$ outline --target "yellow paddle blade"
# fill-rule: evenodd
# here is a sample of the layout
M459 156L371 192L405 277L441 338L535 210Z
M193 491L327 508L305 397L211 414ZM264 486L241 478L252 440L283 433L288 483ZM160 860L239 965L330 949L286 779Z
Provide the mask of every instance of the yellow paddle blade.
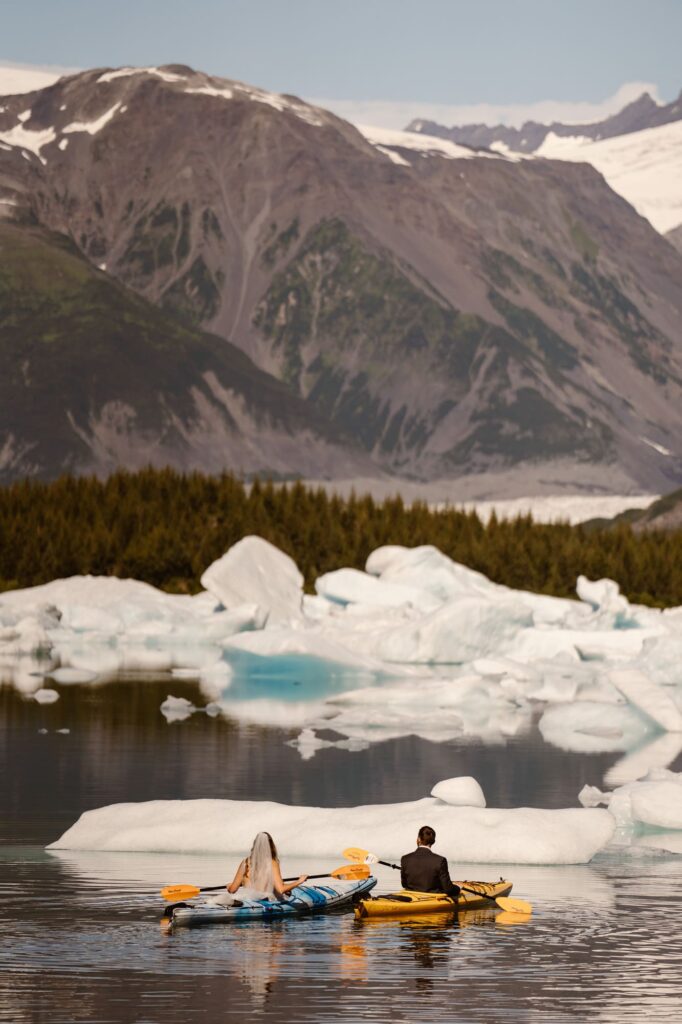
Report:
M349 847L342 851L342 855L349 860L359 862L364 862L369 855L370 857L369 851L359 848Z
M370 870L368 866L364 864L348 864L340 867L330 872L330 876L335 878L347 880L358 880L368 878L370 874Z
M496 897L495 901L500 908L505 911L519 914L528 915L532 913L533 908L531 904L525 901L518 899L506 897Z
M168 902L173 902L191 898L199 895L201 891L198 887L186 884L180 884L167 886L160 891L161 896Z

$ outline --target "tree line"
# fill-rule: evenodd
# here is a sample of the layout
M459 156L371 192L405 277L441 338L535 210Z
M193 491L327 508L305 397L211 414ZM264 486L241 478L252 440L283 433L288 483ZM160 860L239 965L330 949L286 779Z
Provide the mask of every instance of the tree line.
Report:
M203 570L244 535L257 533L291 555L300 567L309 592L319 574L347 565L362 569L370 552L383 544L434 545L449 557L511 587L560 596L574 596L576 579L580 572L593 579L606 576L616 580L631 601L657 606L682 605L682 531L634 533L626 523L609 529L535 523L530 515L483 524L476 514L445 508L434 510L421 501L406 506L398 496L378 503L369 496L351 495L347 500L298 483L282 485L258 481L248 485L228 473L218 476L148 469L134 473L120 471L105 479L66 476L49 483L24 480L0 488L0 591L33 585L76 574L114 575L140 579L172 592L197 592Z

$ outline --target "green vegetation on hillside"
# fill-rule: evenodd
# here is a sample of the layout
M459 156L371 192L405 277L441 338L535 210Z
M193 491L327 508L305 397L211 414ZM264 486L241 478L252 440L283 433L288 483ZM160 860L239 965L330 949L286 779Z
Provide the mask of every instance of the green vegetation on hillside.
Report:
M578 573L594 579L606 576L616 580L632 601L663 606L682 604L682 531L634 534L627 524L608 529L534 524L529 515L506 522L493 518L485 527L475 515L450 510L431 511L421 502L406 508L399 497L378 504L369 497L339 498L297 483L284 487L256 482L248 488L232 476L181 475L169 470L117 473L106 480L65 477L51 484L23 481L0 489L0 589L24 587L75 574L88 573L135 577L170 590L196 592L202 571L245 534L259 534L290 554L298 562L310 590L317 575L346 565L362 568L369 553L382 544L433 544L450 557L512 587L573 597Z

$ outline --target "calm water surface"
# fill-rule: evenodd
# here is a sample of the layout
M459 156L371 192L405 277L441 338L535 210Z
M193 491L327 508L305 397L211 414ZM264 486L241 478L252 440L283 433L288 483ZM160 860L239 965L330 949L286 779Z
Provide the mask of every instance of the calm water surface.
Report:
M239 1020L251 1015L277 1021L604 1021L679 1021L682 1017L682 872L678 858L661 854L603 855L589 866L547 868L451 866L458 877L511 876L517 894L534 902L532 919L514 925L493 911L459 917L357 923L346 914L264 924L256 923L161 933L158 888L168 880L217 885L234 866L218 858L43 851L85 809L112 802L161 798L225 797L340 806L423 797L439 779L469 773L480 780L490 805L572 806L583 783L598 784L619 755L565 754L544 744L535 729L501 747L401 738L353 753L326 748L306 762L285 741L299 732L247 727L201 715L169 726L158 712L168 681L94 687L62 687L60 702L43 707L0 688L0 1022L60 1024ZM287 874L331 865L299 861L283 865ZM395 875L382 868L377 891L395 887ZM172 693L196 697L195 689L172 682Z

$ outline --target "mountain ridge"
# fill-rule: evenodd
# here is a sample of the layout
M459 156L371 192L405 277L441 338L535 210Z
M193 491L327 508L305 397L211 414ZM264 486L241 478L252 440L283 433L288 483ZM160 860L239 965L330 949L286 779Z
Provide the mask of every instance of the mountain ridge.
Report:
M601 464L620 473L621 484L663 490L682 475L682 437L681 257L587 166L546 160L517 162L498 154L470 152L452 159L371 142L344 120L302 101L173 65L152 69L97 69L61 79L45 90L0 101L0 205L70 237L91 263L182 323L236 343L263 371L282 379L342 436L355 436L382 471L426 479L570 458L589 469Z
M572 123L552 122L548 124L528 120L519 128L501 124L493 126L475 123L448 127L427 119L418 118L411 121L404 130L440 137L459 144L489 148L500 142L514 152L529 154L537 151L550 133L560 137L583 137L595 140L605 139L671 123L682 119L682 89L678 96L668 104L659 104L646 91L615 114L601 120L584 123Z

